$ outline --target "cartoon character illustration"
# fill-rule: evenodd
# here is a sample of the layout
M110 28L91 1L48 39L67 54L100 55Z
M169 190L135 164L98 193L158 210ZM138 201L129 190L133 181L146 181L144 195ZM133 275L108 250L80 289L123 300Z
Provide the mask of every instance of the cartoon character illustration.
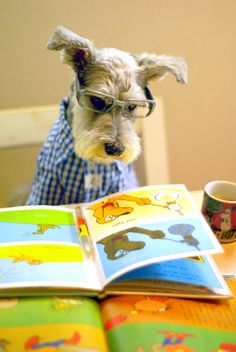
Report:
M155 344L151 346L151 352L158 352L162 351L169 352L197 352L196 350L192 348L182 344L182 343L186 337L192 337L195 335L189 334L177 334L171 331L159 331L160 334L165 334L166 336L162 344ZM143 346L138 346L138 347L135 352L142 352L146 351L141 347Z
M226 232L230 230L231 228L231 209L229 208L225 208L224 212L221 214L220 215L221 219L222 219L220 224L220 228L222 232Z
M51 224L37 224L37 229L34 233L33 231L33 234L38 235L43 235L47 230L52 229L59 228L59 226Z
M176 192L170 191L162 191L155 194L154 199L155 199L163 205L164 208L165 206L168 210L178 212L179 214L179 215L183 216L181 205L176 201L179 200L180 196L180 194Z
M162 341L161 347L163 351L170 352L179 352L177 351L186 352L195 352L195 349L193 349L185 345L183 345L183 341L188 337L192 337L196 336L191 334L185 333L176 333L172 331L160 331L157 333L164 334L165 336L163 343Z
M142 299L138 299L137 301L133 302L133 308L131 312L132 316L143 312L147 312L153 314L153 315L161 313L169 309L169 307L166 303L168 299L166 297L154 296L152 297L145 297Z
M65 349L70 346L72 346L71 351L74 346L77 346L81 338L81 335L76 331L71 338L67 339L64 338L52 341L42 342L40 342L40 337L36 335L32 336L25 342L24 347L25 351L29 352L33 352L34 351L39 350L43 352L57 352L60 348L64 348Z
M154 315L165 312L169 307L168 303L168 298L164 297L156 296L146 296L136 300L132 303L132 306L130 311L124 314L122 313L114 316L107 321L105 323L105 330L107 331L113 328L126 322L129 317L137 316L140 314L145 313L149 313L153 315Z
M198 251L199 249L198 244L199 246L199 242L192 234L192 233L195 229L195 227L189 224L176 224L169 227L168 230L171 234L183 236L183 239L175 242L185 243L190 246L194 246Z
M71 309L75 307L79 307L83 304L83 300L79 298L60 297L55 297L53 302L52 304L52 308L59 311L60 310L67 310Z
M182 344L183 340L187 337L194 337L194 335L190 334L177 334L171 331L161 331L158 333L162 333L166 335L165 339L164 339L163 343L159 344L154 344L150 346L151 348L150 352L159 352L163 351L170 352L195 352L199 351L187 346ZM227 343L221 343L219 347L215 350L210 352L236 352L236 346L235 344ZM136 348L136 352L145 352L146 350L143 346L139 346Z
M128 207L120 206L118 202L119 200L126 201L130 201L134 202L138 205L141 206L146 205L150 205L152 201L148 198L132 197L134 196L127 195L123 195L117 196L100 203L92 205L87 208L94 211L93 215L96 219L96 223L103 224L111 222L118 218L120 216L126 215L131 213L134 209L133 207Z
M104 326L106 331L110 330L110 329L114 328L119 325L120 325L126 321L128 317L128 314L119 314L112 317L112 318L105 322Z
M13 263L18 263L24 261L26 261L28 264L33 265L38 265L43 263L42 260L35 258L32 257L21 253L22 254L12 255L11 254L10 258L13 258Z
M128 229L121 231L111 235L97 242L104 245L104 251L107 255L107 258L111 260L115 260L125 256L131 251L133 251L141 249L145 246L145 242L141 241L134 241L130 240L126 233L133 232L148 236L153 239L163 239L165 236L165 232L158 230L151 230L139 227L133 227Z
M212 210L211 218L211 222L210 224L213 231L218 239L223 242L230 242L234 240L236 236L236 206L230 207L230 204L225 207L221 206L220 210L219 208ZM215 212L212 211L215 210Z

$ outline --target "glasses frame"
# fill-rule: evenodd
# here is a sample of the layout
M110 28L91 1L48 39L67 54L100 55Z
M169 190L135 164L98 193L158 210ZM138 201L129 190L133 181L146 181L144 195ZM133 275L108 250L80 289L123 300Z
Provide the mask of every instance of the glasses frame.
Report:
M108 94L101 93L93 90L86 89L82 89L80 88L80 84L78 76L77 77L75 81L76 95L76 97L79 105L84 108L91 111L101 114L108 113L115 107L118 106L122 108L122 114L124 117L141 118L145 118L147 117L154 111L156 104L155 100L154 100L150 91L147 87L144 88L144 92L146 96L148 99L129 99L122 101L121 101L117 99L113 96ZM112 100L112 104L105 110L104 111L98 110L94 108L90 108L86 106L84 106L82 102L83 98L86 93L97 96L107 98ZM149 112L144 116L133 116L126 113L125 110L127 103L148 103L149 108Z

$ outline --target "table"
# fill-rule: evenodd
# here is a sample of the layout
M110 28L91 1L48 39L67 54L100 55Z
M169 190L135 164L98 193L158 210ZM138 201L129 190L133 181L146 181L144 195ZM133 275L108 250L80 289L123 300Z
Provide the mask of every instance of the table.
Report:
M236 240L235 242L223 244L222 245L224 252L218 254L212 255L218 267L222 273L227 274L232 273L236 275ZM192 191L191 194L198 207L201 208L202 201L203 195L203 191Z

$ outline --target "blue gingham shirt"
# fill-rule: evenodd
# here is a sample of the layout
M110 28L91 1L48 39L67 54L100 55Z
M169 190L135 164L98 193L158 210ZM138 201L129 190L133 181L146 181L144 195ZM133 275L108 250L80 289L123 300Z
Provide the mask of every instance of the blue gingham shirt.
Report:
M49 135L37 159L37 168L33 183L32 189L26 204L29 205L38 205L43 204L54 205L89 202L101 197L106 196L111 193L136 187L139 185L132 165L126 165L118 160L110 164L90 162L78 157L74 152L74 139L72 135L71 129L66 119L66 111L68 104L67 99L61 101L60 110L60 115L53 125Z

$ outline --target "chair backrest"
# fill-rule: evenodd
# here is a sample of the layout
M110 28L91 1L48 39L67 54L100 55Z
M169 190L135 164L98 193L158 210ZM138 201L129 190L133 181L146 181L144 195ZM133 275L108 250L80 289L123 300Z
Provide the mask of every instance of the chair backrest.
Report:
M59 105L48 105L50 106L31 107L16 109L0 110L0 184L0 207L14 206L24 204L28 194L34 175L37 155L48 133L53 122L57 117L59 113Z
M0 207L4 207L20 205L24 204L32 183L35 171L37 155L50 129L53 122L59 115L59 105L48 105L50 106L30 107L17 109L5 110L0 111ZM169 174L168 155L165 124L164 114L162 101L159 97L157 100L157 107L152 115L146 119L141 119L137 121L137 131L141 138L143 147L143 151L141 155L135 163L135 167L141 185L152 184L161 184L169 182Z
M167 139L165 113L163 101L160 97L155 98L157 105L153 113L146 119L141 119L140 134L142 141L143 147L143 151L141 155L143 162L142 168L145 173L144 179L146 185L162 184L166 184L170 183L169 157L168 152L168 143Z

